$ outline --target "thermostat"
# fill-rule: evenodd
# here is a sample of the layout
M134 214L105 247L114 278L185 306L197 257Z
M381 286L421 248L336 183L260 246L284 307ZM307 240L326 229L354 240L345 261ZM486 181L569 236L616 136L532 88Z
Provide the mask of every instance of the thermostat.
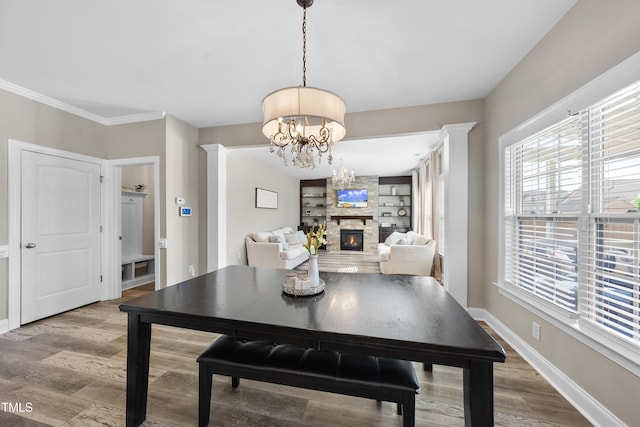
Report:
M192 215L192 211L191 207L186 207L180 206L179 209L179 215L182 216L190 216Z

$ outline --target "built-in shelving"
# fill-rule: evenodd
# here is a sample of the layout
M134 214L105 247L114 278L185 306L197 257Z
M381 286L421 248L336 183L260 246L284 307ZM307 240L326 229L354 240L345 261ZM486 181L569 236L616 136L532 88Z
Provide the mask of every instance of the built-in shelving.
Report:
M379 241L383 242L393 231L404 232L411 230L412 200L412 176L395 176L393 177L380 177L378 191L378 211L379 233Z
M122 258L122 289L124 290L155 281L155 261L154 256L148 255L141 255L139 256L127 259Z
M326 223L327 196L326 193L326 179L318 179L314 180L300 180L300 227L311 227L318 224Z
M142 253L143 202L148 193L138 192L122 191L121 208L121 238L122 290L127 289L144 284L155 281L155 261L153 255L146 255Z

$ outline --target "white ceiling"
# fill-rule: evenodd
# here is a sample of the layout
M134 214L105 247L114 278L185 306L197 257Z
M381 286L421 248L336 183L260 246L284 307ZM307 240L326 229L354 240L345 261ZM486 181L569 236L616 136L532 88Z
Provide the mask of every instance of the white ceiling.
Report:
M199 128L262 121L260 100L275 89L302 84L302 10L294 0L93 0L0 0L0 83L0 87L16 86L108 119L152 112L165 112ZM307 84L335 92L345 100L348 112L364 111L484 98L563 16L577 0L316 0L307 15Z
M327 161L328 154L323 155L321 163L317 164L315 169L307 170L301 170L291 166L291 158L289 150L287 150L288 165L285 169L287 173L299 179L314 179L332 176L334 170L339 171L341 164L345 167L348 173L354 172L358 176L386 176L409 175L422 159L426 157L433 146L437 144L439 132L426 132L420 133L386 137L382 138L341 141L335 144L333 151L333 162L330 166ZM242 149L247 153L278 168L283 168L283 161L274 154L270 154L268 149L264 147L252 147Z

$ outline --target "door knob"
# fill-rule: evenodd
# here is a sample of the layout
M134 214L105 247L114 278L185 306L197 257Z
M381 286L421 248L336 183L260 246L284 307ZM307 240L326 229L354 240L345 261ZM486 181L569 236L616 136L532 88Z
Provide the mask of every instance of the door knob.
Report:
M28 249L34 248L36 247L36 243L27 243L23 246Z

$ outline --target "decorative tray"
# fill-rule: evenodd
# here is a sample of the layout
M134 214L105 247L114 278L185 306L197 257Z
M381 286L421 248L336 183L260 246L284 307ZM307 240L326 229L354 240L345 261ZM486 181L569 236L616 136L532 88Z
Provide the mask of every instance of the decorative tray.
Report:
M292 296L311 296L316 295L324 291L325 283L323 279L319 279L319 284L316 286L311 286L309 280L296 280L296 284L292 285L286 282L282 283L282 291L286 294Z

